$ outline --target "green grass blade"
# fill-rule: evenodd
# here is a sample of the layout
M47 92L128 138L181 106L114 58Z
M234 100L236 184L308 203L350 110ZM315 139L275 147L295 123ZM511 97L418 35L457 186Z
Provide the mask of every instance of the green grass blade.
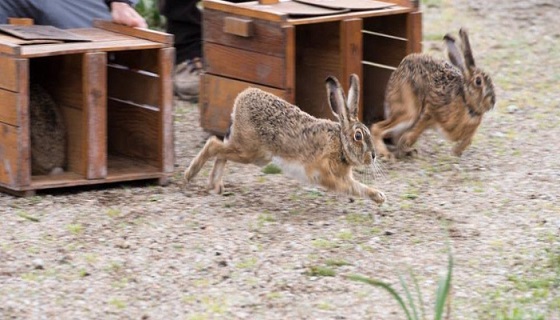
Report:
M446 277L440 279L438 286L436 299L435 320L441 320L442 318L446 300L447 300L451 284L452 273L453 265L453 259L451 253L449 253L448 273Z
M399 280L404 291L405 291L409 306L413 313L414 317L415 320L419 320L418 313L415 305L414 300L402 276L399 276Z
M365 277L357 275L351 275L347 277L351 280L366 283L371 285L380 287L384 289L392 295L393 297L399 304L404 311L406 315L408 320L412 320L410 313L403 300L400 296L389 284L379 281Z
M417 279L412 271L409 271L409 272L414 284L420 306L421 315L421 319L424 320L426 319L425 314L424 302L423 299Z

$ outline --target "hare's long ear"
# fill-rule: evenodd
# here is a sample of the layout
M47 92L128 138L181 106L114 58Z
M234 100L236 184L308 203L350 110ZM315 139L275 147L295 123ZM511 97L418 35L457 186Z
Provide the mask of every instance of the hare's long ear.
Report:
M446 34L443 39L444 39L447 48L448 54L448 56L452 64L459 68L461 71L465 71L465 66L463 61L463 57L458 48L455 42L455 38L449 34Z
M475 61L473 56L467 32L463 27L459 31L459 36L460 34L462 44L464 60L467 68L472 69L476 67L475 65Z
M358 119L358 108L360 92L359 77L355 74L350 74L350 85L348 93L347 103L348 111L349 116L353 119Z
M334 115L338 118L341 123L343 123L348 120L347 110L345 104L345 98L344 93L340 84L338 80L334 76L329 76L326 80L326 85L328 97L328 102L332 110Z

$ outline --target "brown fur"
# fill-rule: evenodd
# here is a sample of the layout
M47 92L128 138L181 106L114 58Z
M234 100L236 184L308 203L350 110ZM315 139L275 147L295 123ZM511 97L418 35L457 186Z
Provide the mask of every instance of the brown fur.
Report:
M31 153L32 174L36 175L55 174L62 173L66 164L66 129L62 113L58 106L48 92L40 85L33 83L30 86L30 99L29 103L30 119Z
M397 144L396 156L410 153L415 150L411 148L424 130L437 125L449 140L457 142L453 149L453 154L459 157L470 144L474 135L482 120L484 113L493 108L496 99L492 82L488 75L475 66L467 33L463 28L459 32L462 42L462 51L456 47L454 38L449 35L444 36L448 50L448 54L451 62L434 58L425 54L412 54L405 57L389 79L385 96L385 107L386 119L372 125L371 129L377 153L391 159L395 157L384 144L383 139L392 137Z
M332 77L327 78L326 84L329 97L328 101L339 122L316 118L304 112L297 107L271 94L256 88L249 88L240 93L235 101L230 132L223 142L212 136L185 171L184 176L186 182L190 182L209 159L215 156L216 160L210 176L210 188L220 194L223 190L222 177L227 160L242 163L250 163L258 165L266 165L274 159L280 159L283 164L301 169L307 181L320 185L329 190L360 196L366 196L380 204L386 199L382 192L353 180L351 167L364 164L371 165L375 157L372 140L367 127L357 120L359 89L357 76L352 74L348 102L338 81Z

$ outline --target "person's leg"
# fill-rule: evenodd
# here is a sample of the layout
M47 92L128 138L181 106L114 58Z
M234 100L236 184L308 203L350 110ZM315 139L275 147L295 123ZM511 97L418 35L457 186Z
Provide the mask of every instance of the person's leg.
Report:
M198 100L200 81L200 75L203 67L201 58L202 54L202 41L201 12L197 6L198 0L159 0L160 12L165 16L167 24L166 31L174 35L174 45L176 49L176 64L174 80L174 91L177 96L184 100Z
M0 1L0 23L7 23L7 18L12 17L21 17L32 18L35 25L49 25L61 28L80 28L91 27L94 19L100 19L111 20L110 12L103 0L82 0L78 1L72 0L51 0L47 1L41 0L8 0L6 1Z
M93 21L96 19L111 20L111 14L106 4L101 0L82 0L78 1L74 0L50 0L46 1L42 0L34 0L41 3L42 10L45 14L42 20L38 24L52 25L61 28L83 28L92 27Z
M201 12L197 6L198 0L165 0L160 2L160 9L162 14L166 17L167 25L166 31L174 35L176 52L176 63L179 64L187 60L196 58L202 56L201 43L202 34L201 25Z
M159 0L160 12L166 17L167 23L166 31L174 35L174 45L176 49L176 65L174 81L174 91L181 99L188 100L197 100L199 91L200 76L202 69L202 32L201 15L203 14L197 6L200 0ZM233 0L232 2L244 2L249 0Z

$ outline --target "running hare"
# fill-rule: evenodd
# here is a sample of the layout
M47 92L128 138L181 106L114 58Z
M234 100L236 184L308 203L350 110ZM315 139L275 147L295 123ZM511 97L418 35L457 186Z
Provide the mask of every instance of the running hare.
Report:
M459 157L470 144L473 136L480 124L485 113L494 107L496 99L491 77L475 66L475 61L473 57L467 33L463 28L459 32L462 44L462 50L458 49L452 36L448 34L444 36L450 62L436 59L426 54L411 54L405 57L389 79L385 95L385 119L372 125L371 130L378 155L393 159L395 155L389 151L383 141L384 138L392 138L396 145L396 156L415 152L411 147L425 129L435 126L440 128L448 139L457 142L453 149L453 154Z
M352 167L360 165L372 165L375 158L372 140L368 128L358 120L359 79L354 73L350 78L350 88L347 102L338 79L331 77L326 78L326 86L328 94L328 102L338 122L313 117L295 106L271 94L256 88L249 88L240 93L235 100L230 129L223 142L216 137L211 137L183 174L187 183L191 181L210 158L216 156L216 160L210 176L210 188L220 194L223 190L222 178L225 165L228 160L240 163L250 163L262 166L272 161L280 165L287 172L306 181L320 185L330 190L356 196L368 197L378 204L385 202L385 195L381 192L354 180L352 174Z

